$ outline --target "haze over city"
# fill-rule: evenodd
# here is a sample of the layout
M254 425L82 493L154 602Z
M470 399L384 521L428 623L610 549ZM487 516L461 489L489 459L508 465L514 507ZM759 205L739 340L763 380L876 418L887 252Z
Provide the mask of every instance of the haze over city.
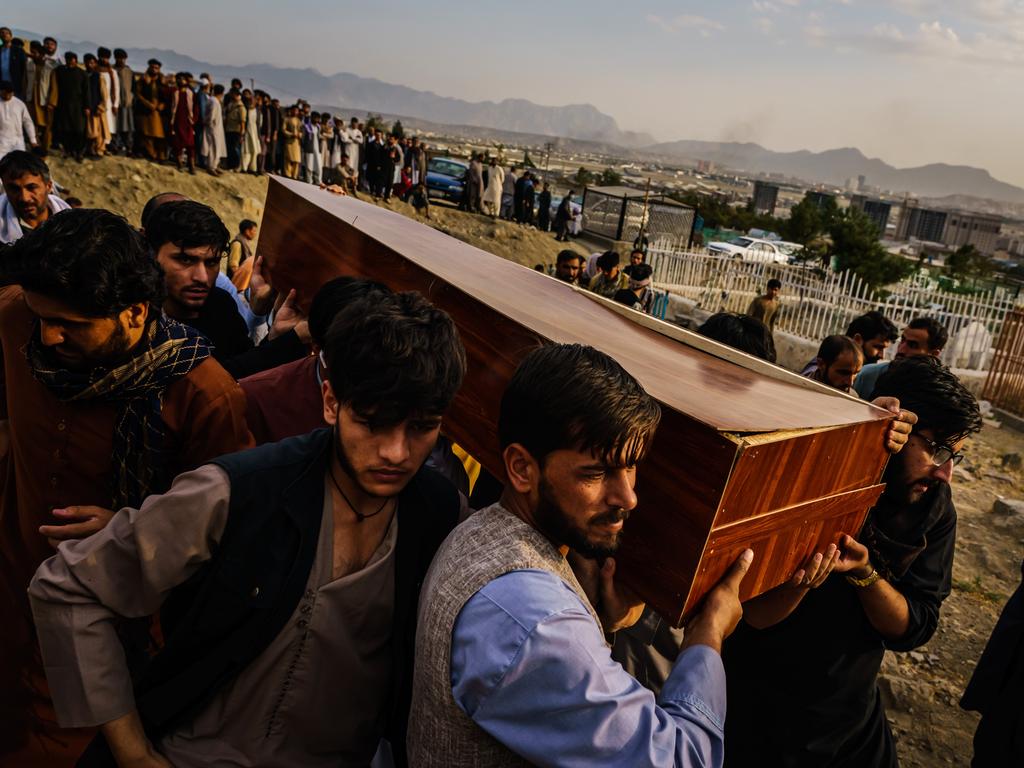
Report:
M1001 0L896 0L731 0L714 4L652 0L627 4L603 0L555 4L538 2L466 4L443 0L423 4L399 0L383 4L310 2L298 7L265 2L179 0L173 7L150 2L74 2L45 0L6 9L5 20L15 27L52 32L61 38L124 46L166 48L210 62L239 65L257 63L315 69L325 74L348 72L472 101L523 98L546 105L589 103L615 118L623 129L650 133L659 141L690 139L756 142L775 150L822 150L850 145L899 167L941 162L983 167L1001 180L1024 185L1024 157L1014 151L1021 108L1012 100L1024 60L1024 3Z

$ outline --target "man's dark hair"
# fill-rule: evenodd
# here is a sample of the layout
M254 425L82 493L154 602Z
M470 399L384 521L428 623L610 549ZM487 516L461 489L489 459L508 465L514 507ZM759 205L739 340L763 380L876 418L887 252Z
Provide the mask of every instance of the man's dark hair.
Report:
M152 211L144 226L146 239L154 253L167 243L171 243L183 249L208 246L218 253L226 249L230 236L228 230L211 207L191 200L184 200L164 203Z
M591 347L578 344L544 345L529 353L520 364L502 396L498 426L501 450L514 443L521 444L543 468L547 455L561 449L589 452L612 465L630 466L640 462L650 445L661 417L660 406L627 371L610 356Z
M97 58L93 53L88 53L84 55L83 60L86 63L97 60Z
M413 415L437 415L445 412L462 383L466 368L465 352L454 323L448 314L433 305L417 292L371 294L346 306L331 323L324 348L330 382L336 399L367 418L375 425L395 424Z
M582 255L570 249L566 249L559 252L556 258L556 264L561 264L573 260L582 260Z
M244 219L239 223L238 230L240 234L248 230L257 226L256 222L248 219Z
M929 355L920 355L893 361L878 379L872 397L892 396L899 399L900 407L916 414L919 418L914 430L930 429L939 443L953 443L980 430L983 422L977 400L951 371L936 358Z
M162 64L158 59L152 58L147 61L147 65L150 66L161 66L162 68Z
M47 36L43 38L43 42L44 44L51 41L56 44L58 42L55 37Z
M764 360L776 363L776 350L771 332L761 320L749 316L725 312L721 312L711 316L695 331L701 335Z
M50 182L50 172L46 163L34 153L22 150L16 150L7 153L0 161L0 180L9 178L16 179L26 175L36 175L42 178L44 182Z
M144 231L153 212L160 206L168 202L187 199L187 197L178 192L162 192L150 198L145 204L140 217L140 225Z
M71 51L67 51L64 55L65 61L69 66L72 60L76 60L76 62L78 58L77 53Z
M601 254L598 258L596 263L598 268L602 271L607 271L617 266L620 262L619 254L612 249Z
M855 356L863 360L863 349L852 339L844 335L832 335L825 338L819 347L816 357L824 362L826 366L830 366L835 362L838 357L847 352L853 352Z
M898 338L898 329L895 324L878 311L873 310L854 318L849 325L845 334L851 338L855 335L860 335L863 340L867 341L882 337L887 341L892 342Z
M225 92L225 88L223 84L218 83L213 86L213 95L220 95Z
M109 48L103 47L99 47L97 51L97 56L100 58L111 58L111 52Z
M116 48L113 53L115 59L120 58L127 59L128 55L126 51L120 48Z
M0 80L0 92L13 92L14 88L11 82L7 80Z
M638 253L642 256L644 261L646 260L646 252L639 248L633 248L630 253L630 257L631 256Z
M934 318L928 317L921 317L911 320L907 327L916 330L923 329L927 331L929 349L934 349L943 350L948 340L948 332L944 325Z
M46 222L9 246L0 267L0 283L21 285L25 290L41 294L61 302L89 317L111 317L133 304L146 302L157 307L162 303L164 292L163 274L151 256L141 235L123 218L105 210L82 208L62 211L48 218Z
M353 302L375 294L387 294L391 292L387 286L380 282L363 278L348 276L342 276L331 280L321 286L317 291L311 303L308 316L308 323L310 335L315 345L323 349L333 319L346 307Z
M780 280L776 278L768 280L767 287L768 291L774 288L782 289L782 284Z
M635 265L630 273L631 280L640 281L650 278L653 274L653 268L650 264L642 263L638 265Z

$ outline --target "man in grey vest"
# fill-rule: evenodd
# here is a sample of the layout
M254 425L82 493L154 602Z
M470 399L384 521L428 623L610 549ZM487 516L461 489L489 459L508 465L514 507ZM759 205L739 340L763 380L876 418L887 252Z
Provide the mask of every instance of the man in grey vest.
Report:
M625 765L632 766L722 766L726 679L719 649L742 615L737 591L753 555L748 549L709 596L688 629L683 647L658 699L612 659L604 635L634 622L640 611L614 584L614 559L623 524L638 501L634 490L636 466L653 440L661 409L636 380L607 355L582 345L550 345L534 351L522 362L502 398L498 428L507 481L502 501L471 516L448 537L434 560L421 591L408 745L411 766ZM605 563L588 574L600 588L585 590L565 559L568 549Z

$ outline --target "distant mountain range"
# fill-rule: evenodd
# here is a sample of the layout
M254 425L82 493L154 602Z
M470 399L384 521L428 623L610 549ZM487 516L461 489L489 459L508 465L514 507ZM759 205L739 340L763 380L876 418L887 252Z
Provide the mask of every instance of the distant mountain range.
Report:
M901 170L852 148L823 151L774 152L754 143L713 142L685 140L656 144L650 135L621 130L614 118L587 104L545 107L523 99L471 102L348 73L326 76L312 69L285 68L264 64L233 66L204 62L171 50L127 48L130 63L139 70L150 57L160 59L166 71L208 72L221 83L237 77L287 101L299 98L357 115L368 111L417 118L444 126L462 126L492 130L502 134L527 134L531 140L548 137L585 141L609 154L632 158L641 156L680 160L708 160L730 169L752 173L779 173L808 181L842 186L848 178L864 175L870 186L932 198L956 195L1024 204L1024 189L993 178L987 171L975 167L934 164ZM96 43L61 41L61 51L74 50L80 54L97 49ZM38 33L16 30L17 36L41 40Z
M995 179L985 170L968 166L958 166L939 163L910 168L896 168L877 158L868 158L856 148L843 148L816 153L805 150L793 152L776 152L752 143L727 143L683 140L655 145L644 149L661 155L696 160L708 160L731 169L754 172L777 173L842 187L846 180L864 174L868 185L898 192L908 192L920 197L941 197L955 194L1024 204L1024 189Z

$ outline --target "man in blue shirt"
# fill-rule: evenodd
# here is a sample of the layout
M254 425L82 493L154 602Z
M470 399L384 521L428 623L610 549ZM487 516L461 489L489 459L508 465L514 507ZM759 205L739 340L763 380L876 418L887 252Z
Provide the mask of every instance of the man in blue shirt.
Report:
M421 594L408 744L410 764L421 767L541 765L722 766L726 682L719 649L741 617L738 588L753 556L748 549L714 590L688 628L683 648L657 700L612 658L604 635L635 622L643 607L614 585L614 559L624 522L638 503L634 488L637 465L652 442L661 409L636 380L607 355L583 345L552 345L535 350L522 362L502 398L498 429L507 479L502 501L471 516L448 537L431 566ZM579 570L587 585L581 584L565 558L568 550L604 563Z

